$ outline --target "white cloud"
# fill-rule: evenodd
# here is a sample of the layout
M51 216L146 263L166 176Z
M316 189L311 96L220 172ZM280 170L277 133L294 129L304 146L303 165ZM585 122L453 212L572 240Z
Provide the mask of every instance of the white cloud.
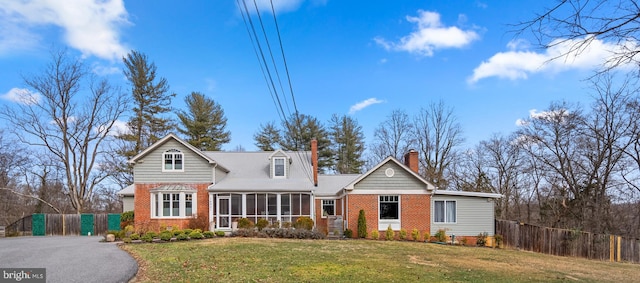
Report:
M8 92L0 96L0 97L6 100L26 105L38 104L41 99L41 95L38 93L34 93L27 89L13 88Z
M277 14L278 13L294 11L299 8L303 0L273 0L273 8ZM271 13L272 9L270 0L256 0L256 3L261 14L266 12ZM247 1L247 7L250 13L255 13L255 7L253 1Z
M544 120L551 121L560 119L561 122L564 122L564 118L565 118L570 114L568 109L559 109L551 111L539 111L536 109L532 109L528 111L530 120L521 119L517 119L515 123L517 127L518 126L525 126L529 125L531 119L532 120Z
M129 134L131 133L129 129L126 121L116 120L112 126L108 134L108 135L113 136L117 136L123 134ZM103 126L98 127L94 130L98 133L99 133L103 132L106 128L107 127L103 125Z
M349 114L354 114L359 111L371 105L382 103L385 101L379 100L376 98L370 98L363 101L359 102L354 105L350 107Z
M126 11L122 0L67 0L62 4L56 1L38 0L30 1L4 1L0 8L0 25L4 27L0 34L0 52L6 53L19 48L32 48L40 40L35 31L36 27L52 25L60 27L64 32L64 41L70 46L81 51L84 56L95 56L106 59L117 60L127 53L127 48L119 41L119 27L129 24Z
M98 74L96 75L103 76L110 75L120 73L122 72L122 69L114 66L106 66L98 64L94 64L93 67L93 73Z
M454 26L444 26L440 20L440 14L428 11L418 10L418 17L406 16L407 21L417 25L416 30L403 37L397 42L391 42L381 37L373 38L377 44L390 51L403 51L424 56L432 56L434 51L438 49L455 48L461 48L467 46L473 41L479 39L479 35L474 30L463 30ZM459 18L464 19L465 15L460 15Z
M636 51L638 44L633 42L628 42L622 46L617 44L609 44L597 39L593 39L588 47L583 50L571 51L571 48L580 40L557 40L551 43L549 48L542 53L530 51L528 42L521 40L512 41L507 44L509 51L497 53L474 69L472 76L468 78L468 83L473 84L484 78L495 77L512 80L523 79L527 79L529 75L542 72L546 72L555 73L572 69L578 69L587 70L603 66L611 56L615 52L621 51L625 48Z

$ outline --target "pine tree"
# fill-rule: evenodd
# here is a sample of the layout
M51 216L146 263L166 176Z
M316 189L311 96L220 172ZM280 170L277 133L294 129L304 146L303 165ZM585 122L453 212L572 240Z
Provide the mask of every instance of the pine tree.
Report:
M257 133L255 133L253 137L255 141L255 145L261 150L266 151L273 151L280 148L281 138L280 130L276 126L274 122L270 122L264 125L260 125L260 128Z
M189 112L182 111L177 114L184 128L178 128L179 132L185 135L187 142L202 150L211 151L216 151L221 150L222 145L230 142L230 132L226 130L227 119L224 115L224 111L221 106L211 99L207 98L204 94L197 92L193 92L184 99Z
M321 173L333 167L332 152L330 147L331 143L328 133L323 125L317 118L303 114L293 115L283 125L284 128L282 142L281 144L284 150L293 151L307 151L311 150L311 142L313 139L317 139L318 149L318 166Z
M330 121L330 134L332 145L332 151L335 162L334 168L336 172L343 174L354 174L361 173L364 162L362 159L362 155L364 150L364 135L362 132L362 127L358 125L356 120L348 116L339 116L334 114Z
M362 238L366 238L367 236L367 226L366 221L365 212L362 208L359 212L358 221L358 237Z

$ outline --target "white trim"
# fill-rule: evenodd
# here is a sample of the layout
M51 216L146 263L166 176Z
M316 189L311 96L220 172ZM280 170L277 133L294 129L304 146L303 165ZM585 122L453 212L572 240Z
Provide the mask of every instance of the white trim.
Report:
M327 216L333 216L337 215L336 210L336 199L325 199L321 200L321 207L320 205L321 211L321 218L327 218ZM324 215L324 205L325 207L324 201L333 201L333 214L329 215Z
M386 230L390 225L394 231L397 231L401 229L401 215L402 209L401 200L401 196L396 194L382 194L377 196L378 214L378 230ZM380 197L382 197L383 196L390 196L397 197L398 209L398 219L382 219L380 218L381 214L380 207Z
M441 190L437 190L432 193L435 195L459 196L481 197L488 198L502 198L503 196L504 195L493 193L472 192L464 191L455 191Z
M386 195L426 195L431 194L430 192L423 190L391 190L387 189L371 190L357 189L359 190L354 190L348 193L350 194L357 195L379 194Z
M181 150L173 148L167 150L162 153L162 160L161 164L162 168L162 172L184 172L185 170L185 155ZM171 155L172 157L172 169L167 169L165 168L167 155ZM176 158L174 158L178 155L180 155L181 165L181 169L175 169L175 164Z
M193 191L159 191L150 193L151 219L186 219L191 218L197 215L197 192ZM164 195L168 195L172 196L174 194L179 194L178 203L178 210L179 216L163 216L162 213L163 212L162 208L158 212L158 206L163 207L164 200L162 196ZM186 214L186 194L192 194L192 215L188 216ZM173 205L173 200L170 196L169 202ZM170 207L171 211L173 210L173 207Z
M437 200L433 200L432 207L432 220L434 224L457 224L458 214L457 212L458 210L457 200L445 199L439 199ZM444 218L445 218L444 222L436 222L435 217L435 212L436 208L435 203L437 202L444 202ZM447 202L454 202L455 204L455 221L451 222L447 222Z
M272 168L271 173L272 171L272 178L275 179L285 179L288 177L287 170L287 158L285 157L274 157L271 162ZM283 175L281 176L276 176L276 161L278 160L282 160L283 171Z

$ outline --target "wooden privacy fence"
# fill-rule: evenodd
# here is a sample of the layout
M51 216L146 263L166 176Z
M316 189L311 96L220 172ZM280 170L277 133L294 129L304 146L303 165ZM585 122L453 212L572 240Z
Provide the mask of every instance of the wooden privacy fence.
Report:
M640 241L636 238L623 237L605 234L597 234L573 230L544 227L522 223L516 221L496 220L495 233L503 236L503 245L507 247L548 254L552 255L580 257L591 259L617 261L623 261L636 263L640 263Z
M33 214L33 215L25 217L8 226L7 227L7 235L31 235L35 236L54 235L102 235L111 230L120 230L120 214Z

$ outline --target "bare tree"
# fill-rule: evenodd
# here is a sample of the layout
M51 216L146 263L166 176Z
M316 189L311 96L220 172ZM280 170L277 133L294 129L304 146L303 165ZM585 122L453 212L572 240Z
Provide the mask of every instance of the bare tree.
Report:
M22 142L35 148L40 148L52 154L63 167L65 179L64 185L68 193L69 201L78 213L85 211L85 203L92 194L96 185L108 177L96 168L102 154L102 143L109 138L114 124L125 110L127 105L125 97L118 89L114 88L105 80L96 80L87 70L80 60L70 58L66 51L52 52L52 60L40 74L25 78L25 83L42 97L40 101L34 96L26 103L4 108L0 113L13 127L16 135Z
M421 110L414 120L414 138L421 156L421 163L423 164L424 176L437 187L443 188L447 188L447 182L445 174L455 156L455 149L465 141L462 135L462 129L454 114L453 108L446 107L443 101L436 103L431 103L428 107Z
M597 39L618 46L608 51L611 55L604 64L605 71L627 63L634 63L637 67L639 62L637 55L640 51L639 43L640 35L640 6L637 0L595 0L591 1L577 0L559 0L552 6L535 15L532 19L516 24L518 35L529 31L536 37L540 46L544 48L549 48L557 46L569 46L564 52L553 59L563 58L569 60L587 50Z
M491 180L493 192L498 193L504 196L496 202L496 216L503 218L520 218L510 210L510 205L517 206L520 200L520 193L519 189L522 177L521 172L522 170L520 162L521 155L520 148L513 142L514 138L505 137L496 134L487 141L481 141L482 151L486 153L486 161L488 178Z
M373 164L381 161L389 156L392 156L399 160L402 160L403 155L411 149L414 142L412 134L413 126L408 115L402 110L395 110L375 129L374 136L374 141L371 148L371 153L374 159Z

